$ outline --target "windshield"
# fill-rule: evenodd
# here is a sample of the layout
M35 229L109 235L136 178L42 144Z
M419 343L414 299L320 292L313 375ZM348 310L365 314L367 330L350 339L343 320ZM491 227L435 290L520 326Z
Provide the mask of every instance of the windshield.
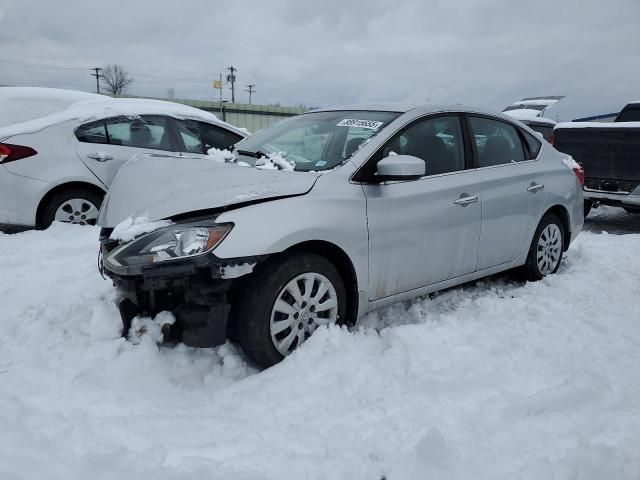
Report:
M396 112L368 111L355 111L351 110L307 113L282 121L243 140L234 147L233 152L240 160L253 166L260 163L264 157L279 159L283 158L298 171L316 171L327 170L339 165L353 155L364 142L373 136L401 114Z

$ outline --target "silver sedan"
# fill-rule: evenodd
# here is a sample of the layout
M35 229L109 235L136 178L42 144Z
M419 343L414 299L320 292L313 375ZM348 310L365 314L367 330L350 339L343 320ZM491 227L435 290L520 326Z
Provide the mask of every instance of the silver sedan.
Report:
M171 156L138 157L120 170L101 211L103 270L124 294L120 305L125 333L136 315L154 316L165 309L175 314L175 323L163 325L165 335L195 346L213 346L230 338L239 342L250 358L263 367L275 364L302 344L320 325L355 323L364 312L517 267L526 279L537 280L558 271L563 253L583 228L581 168L523 124L505 115L459 106L371 105L318 110L288 119L239 142L231 152L214 152L208 159ZM143 217L150 226L127 235L128 224L136 228L136 217Z

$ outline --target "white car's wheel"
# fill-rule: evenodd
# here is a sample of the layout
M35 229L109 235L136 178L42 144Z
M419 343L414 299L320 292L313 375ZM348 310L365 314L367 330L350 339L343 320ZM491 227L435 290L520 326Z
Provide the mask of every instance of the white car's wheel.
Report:
M54 221L84 225L95 225L102 201L102 196L88 190L80 189L72 189L55 195L50 199L43 212L40 224L41 227L46 228Z

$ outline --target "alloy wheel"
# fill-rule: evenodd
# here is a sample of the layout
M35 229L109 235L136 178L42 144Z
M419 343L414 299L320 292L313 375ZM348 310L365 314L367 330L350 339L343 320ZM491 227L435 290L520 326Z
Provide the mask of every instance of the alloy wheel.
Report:
M562 232L558 225L551 223L544 228L541 233L538 240L536 256L538 269L542 275L548 275L554 272L561 259L562 253Z
M84 225L95 225L98 216L99 210L91 201L81 198L72 198L62 203L56 211L54 219L57 221L62 222Z
M283 357L289 354L303 342L321 325L336 324L338 317L338 299L336 291L330 280L318 273L308 272L297 276L288 282L282 289L277 296L272 309L270 320L270 331L273 345Z

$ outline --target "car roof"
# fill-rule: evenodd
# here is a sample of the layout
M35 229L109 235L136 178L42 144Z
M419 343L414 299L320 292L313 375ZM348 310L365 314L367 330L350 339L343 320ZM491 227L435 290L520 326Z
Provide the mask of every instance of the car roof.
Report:
M329 107L314 110L306 113L324 112L331 111L379 111L403 113L412 112L426 114L444 112L460 112L484 114L511 121L518 120L496 110L459 104L437 104L427 103L423 104L417 103L400 103L390 102L388 103L362 104L357 104Z

